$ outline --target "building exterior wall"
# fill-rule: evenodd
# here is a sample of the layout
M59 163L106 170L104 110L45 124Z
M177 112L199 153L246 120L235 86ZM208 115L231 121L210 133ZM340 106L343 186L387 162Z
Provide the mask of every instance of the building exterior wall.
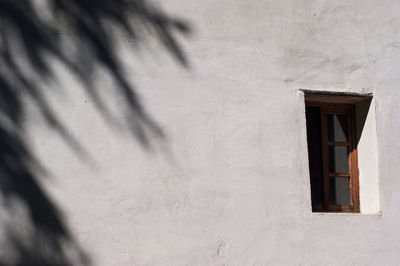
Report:
M58 85L64 88L62 95L51 89L46 92L47 99L87 152L87 156L78 156L60 136L42 123L33 107L27 123L27 142L52 177L41 179L43 186L62 211L70 229L96 265L397 265L400 257L400 217L399 172L400 96L399 92L400 76L400 1L370 1L260 0L220 1L202 0L190 1L164 0L158 2L167 12L188 20L193 30L191 36L179 39L191 66L185 70L165 53L153 53L159 47L151 40L139 56L128 49L130 42L121 38L119 51L129 79L135 86L142 102L149 114L162 128L166 138L150 134L149 144L153 148L147 149L131 136L126 125L110 126L112 118L102 115L71 74L55 61L53 66L59 77ZM358 214L311 213L311 206L303 93L299 89L373 94L372 114L374 121L371 130L375 143L362 146L364 157L372 156L377 167L368 172L376 186L370 193L360 192L362 204L372 198L371 211ZM105 88L100 92L116 116L124 116L118 110L122 101L106 88L112 85L104 74L92 77Z

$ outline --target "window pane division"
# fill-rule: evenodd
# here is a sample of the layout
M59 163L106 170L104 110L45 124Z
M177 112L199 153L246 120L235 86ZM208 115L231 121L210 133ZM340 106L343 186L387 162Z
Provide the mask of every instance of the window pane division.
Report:
M350 175L346 176L342 175L340 177L335 174L349 174L350 170L349 163L349 143L349 128L350 130L349 122L349 118L347 114L326 113L326 120L327 124L328 152L329 178L329 186L328 190L329 196L329 204L336 206L348 206L352 205L350 187L351 189Z

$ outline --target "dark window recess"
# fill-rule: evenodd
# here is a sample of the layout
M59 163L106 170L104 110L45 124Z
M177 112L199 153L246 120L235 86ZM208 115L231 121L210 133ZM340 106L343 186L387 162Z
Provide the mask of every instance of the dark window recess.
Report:
M323 198L322 175L323 175L322 168L322 163L321 138L321 134L320 127L321 129L320 108L318 107L306 107L307 135L308 133L308 148L310 176L312 204L313 208L317 208L322 211Z

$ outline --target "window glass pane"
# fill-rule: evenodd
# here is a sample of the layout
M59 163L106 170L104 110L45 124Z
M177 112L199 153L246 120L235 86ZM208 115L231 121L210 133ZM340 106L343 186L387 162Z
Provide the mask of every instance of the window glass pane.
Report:
M329 153L329 171L332 173L348 173L349 168L348 165L348 147L346 146L330 146L328 147Z
M329 114L327 115L328 127L328 141L337 142L347 142L348 140L347 133L348 135L347 116L345 115L341 115Z
M350 194L350 179L347 177L330 177L330 191L329 200L331 204L338 205L344 205L346 206L351 205Z

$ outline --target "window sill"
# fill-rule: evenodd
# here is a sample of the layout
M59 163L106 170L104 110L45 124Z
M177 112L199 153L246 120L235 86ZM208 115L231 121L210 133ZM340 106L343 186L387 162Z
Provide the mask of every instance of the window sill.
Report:
M347 216L351 217L358 216L362 216L379 217L379 218L383 216L383 215L382 211L379 211L375 213L365 213L359 212L361 213L342 212L313 212L310 214L314 217L325 216Z

